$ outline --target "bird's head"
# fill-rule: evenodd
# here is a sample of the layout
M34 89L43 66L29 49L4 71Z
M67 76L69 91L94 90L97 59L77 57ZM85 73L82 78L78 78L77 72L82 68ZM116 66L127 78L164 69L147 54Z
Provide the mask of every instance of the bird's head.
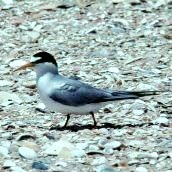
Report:
M29 63L27 63L23 65L17 69L14 71L16 71L28 68L29 67L34 67L41 66L39 67L46 65L53 66L57 67L57 63L55 59L52 55L47 52L39 52L35 54L34 54Z

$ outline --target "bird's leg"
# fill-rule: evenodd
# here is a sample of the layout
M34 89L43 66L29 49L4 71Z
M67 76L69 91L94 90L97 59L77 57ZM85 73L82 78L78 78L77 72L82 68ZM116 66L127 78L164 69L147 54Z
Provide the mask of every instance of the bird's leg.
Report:
M92 116L94 122L94 126L97 126L97 123L93 112L90 112L90 113Z
M67 114L67 118L65 123L63 127L66 128L67 125L70 118L70 114Z

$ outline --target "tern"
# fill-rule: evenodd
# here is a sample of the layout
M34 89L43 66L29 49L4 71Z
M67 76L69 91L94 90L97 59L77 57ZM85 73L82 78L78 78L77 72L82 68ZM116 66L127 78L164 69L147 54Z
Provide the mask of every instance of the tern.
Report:
M36 84L40 97L42 101L48 109L55 112L59 112L66 115L67 117L66 121L63 127L67 126L71 114L89 114L93 117L94 126L98 125L97 124L94 114L96 112L102 107L108 104L113 101L116 101L130 99L137 99L146 96L157 95L159 91L113 91L105 89L96 88L90 85L74 79L68 78L64 76L59 74L58 70L58 66L56 61L53 55L52 55L47 52L39 52L34 54L30 62L22 66L15 70L16 71L28 68L33 66L36 73Z

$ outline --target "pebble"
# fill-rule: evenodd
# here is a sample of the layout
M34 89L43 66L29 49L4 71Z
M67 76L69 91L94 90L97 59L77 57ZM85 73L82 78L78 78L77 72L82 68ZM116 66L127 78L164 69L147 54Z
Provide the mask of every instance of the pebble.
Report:
M9 152L7 148L3 146L0 146L0 155L7 156Z
M166 148L170 148L171 150L172 146L172 142L171 139L167 140L169 139L164 139L160 144L159 142L159 146L163 149Z
M137 164L141 161L135 159L134 160L135 156L131 157L133 156L129 156L133 159L129 161L128 160L128 165L132 166L133 165Z
M75 150L75 146L69 142L64 140L60 140L50 145L45 149L44 153L48 155L57 155L62 158L67 159L71 158L73 155L72 156L72 151Z
M159 156L157 152L147 153L149 152L141 152L137 154L137 158L140 159L148 158L153 159L157 159Z
M4 168L7 168L16 166L15 162L11 160L5 160L5 161L3 165Z
M100 49L93 51L89 53L89 56L94 57L100 57L101 58L108 57L110 53L109 50L103 48L101 49Z
M171 159L172 157L172 152L169 152L169 155Z
M114 141L110 142L106 144L105 145L106 148L116 149L120 147L121 145L122 144L118 141Z
M145 112L142 110L134 110L131 112L135 115L139 116L143 114Z
M6 67L8 66L5 65L1 65L0 68L0 74L3 75L10 74L10 69Z
M104 128L100 128L102 129L99 129L99 132L104 135L108 135L109 133L108 129ZM109 106L110 108L110 105ZM106 105L106 107L107 107L107 106ZM112 106L111 105L111 107L112 107Z
M139 153L140 152L133 151L133 152L128 154L129 158L132 159L136 159L138 157Z
M0 80L0 87L7 86L11 86L13 84L9 81L5 80Z
M146 103L142 100L138 99L137 98L131 106L131 107L134 111L134 109L139 109L143 108L143 107L145 104Z
M22 101L17 94L13 93L5 92L6 91L1 91L0 94L1 99L1 103L7 102L10 101L18 103L22 103Z
M11 140L13 137L12 133L4 133L0 136L3 138L9 140Z
M120 72L118 68L116 67L110 67L108 70L109 72L114 73L119 73Z
M100 149L95 145L90 145L89 147L89 151L98 151Z
M167 125L169 122L169 120L165 117L160 117L155 120L154 121L154 122L159 124L163 124Z
M22 85L27 88L34 89L36 88L36 85L35 80L30 81L24 82L23 81Z
M27 172L25 170L20 167L16 166L12 166L14 167L11 167L11 171L14 172Z
M123 136L127 131L126 129L119 129L121 130L117 130L113 131L114 136L119 137Z
M41 161L35 161L37 162L33 162L32 167L33 169L44 170L48 170L48 165Z
M108 140L106 139L102 139L98 141L98 145L99 147L104 149L106 144L107 144Z
M75 157L79 157L77 158L85 156L86 154L84 150L75 146L69 142L67 141L61 140L59 141L54 143L48 146L44 152L49 155L57 155L62 158L69 159Z
M77 143L76 146L77 149L81 149L85 150L89 145L87 142L85 143Z
M12 61L9 63L10 67L11 67L15 69L16 69L21 66L27 63L25 62L27 61L21 60L23 59L19 59L17 60Z
M33 159L37 157L37 156L36 152L32 149L27 147L20 147L18 150L20 155L25 158L28 159Z
M148 170L144 167L137 167L135 171L136 172L148 172Z
M72 156L75 157L80 158L85 156L86 154L84 150L80 149L76 150L73 150L72 152Z
M37 41L40 36L40 33L36 31L28 31L27 34L31 39L31 42L33 42Z
M91 165L96 165L94 166L105 164L107 161L108 160L104 157L100 157L93 159L93 161L91 163Z
M3 3L8 4L13 4L15 2L12 0L2 0Z
M10 148L11 144L11 142L6 140L5 141L1 141L1 145L7 148L8 150Z
M148 157L155 159L157 159L159 156L157 152L153 152L149 154L151 155Z
M57 166L67 167L68 163L67 165L67 162L60 161L55 164Z
M138 90L156 90L156 89L153 85L147 84L139 83L137 87Z
M157 161L153 159L151 160L150 160L149 164L153 165L157 163Z
M95 150L91 150L86 152L88 156L89 155L104 155L105 153L106 152L98 150L96 151L97 150L93 151Z
M114 152L115 151L111 148L105 148L104 150L104 154L112 155Z
M96 172L120 172L120 170L116 169L113 168L106 165L103 165L99 166L96 170Z
M46 107L45 106L43 103L39 102L36 106L36 108L40 109L44 111Z
M18 141L30 139L35 139L35 136L31 134L27 133L24 133L20 135L15 139Z
M14 104L13 102L9 100L10 101L8 101L1 103L1 106L6 107L7 107Z
M43 26L44 25L39 25L41 24L34 26L33 30L39 32L40 32Z
M20 142L20 146L29 148L35 150L33 151L38 151L40 149L38 145L34 142L29 141L25 140L24 140Z
M137 140L132 140L128 142L129 147L130 146L136 147L140 147L145 143L143 141Z

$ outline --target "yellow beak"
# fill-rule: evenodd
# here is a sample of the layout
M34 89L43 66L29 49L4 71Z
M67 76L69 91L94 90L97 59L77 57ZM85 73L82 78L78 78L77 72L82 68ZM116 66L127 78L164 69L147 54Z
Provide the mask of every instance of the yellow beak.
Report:
M34 66L33 63L29 62L30 63L25 64L18 68L14 70L14 72L17 71L25 69L29 67L33 67Z

